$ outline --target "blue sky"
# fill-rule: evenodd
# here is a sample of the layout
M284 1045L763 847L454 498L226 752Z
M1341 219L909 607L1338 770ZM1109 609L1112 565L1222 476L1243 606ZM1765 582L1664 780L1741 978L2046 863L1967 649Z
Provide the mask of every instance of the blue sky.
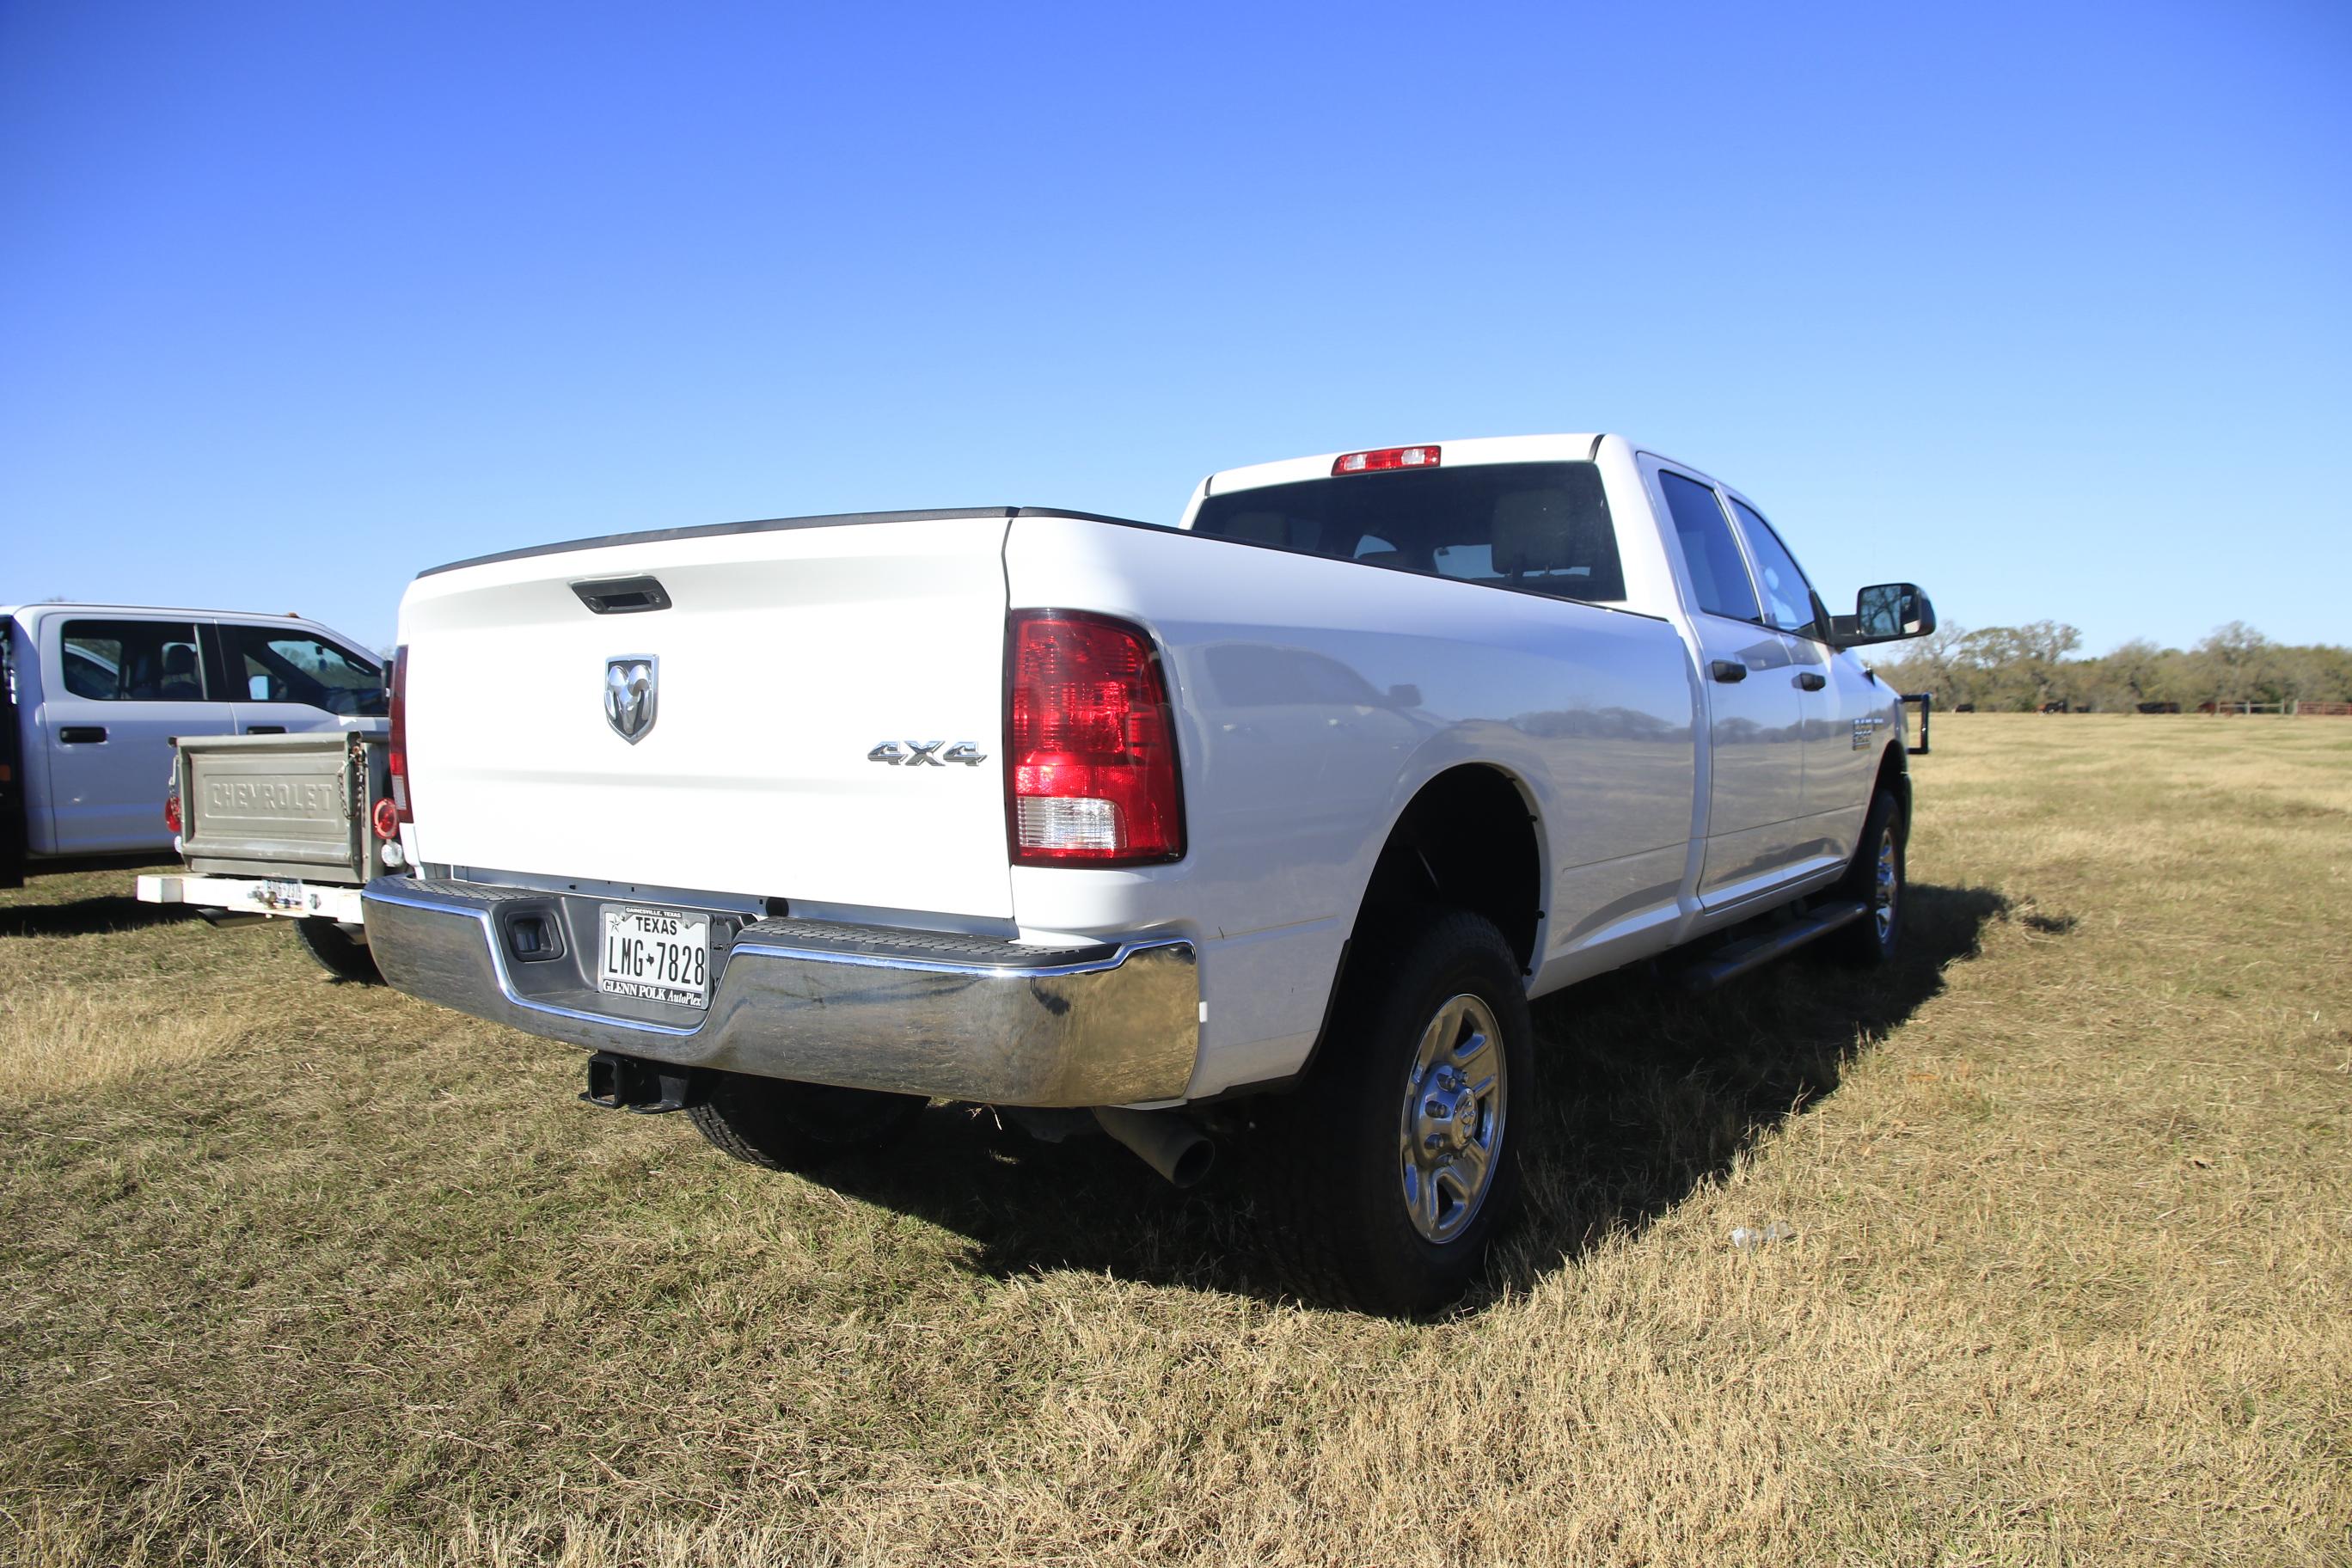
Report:
M2201 5L1244 8L198 4L9 0L0 14L0 594L302 610L382 644L413 572L467 553L637 527L866 508L1022 501L1171 520L1205 470L1334 447L1546 430L1616 429L1706 467L1758 497L1833 603L1883 577L1923 582L1949 622L2074 621L2095 651L2137 634L2183 645L2237 617L2284 640L2351 641L2352 10L2288 0Z

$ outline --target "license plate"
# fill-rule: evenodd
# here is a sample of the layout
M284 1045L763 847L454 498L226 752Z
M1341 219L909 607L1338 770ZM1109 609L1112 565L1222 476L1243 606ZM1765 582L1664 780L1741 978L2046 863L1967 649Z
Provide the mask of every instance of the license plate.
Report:
M598 963L598 989L608 994L702 1008L707 1007L709 963L709 916L651 908L602 906L602 944Z
M300 911L308 909L308 890L300 880L276 879L265 879L259 880L252 895L255 900L273 910L283 911Z

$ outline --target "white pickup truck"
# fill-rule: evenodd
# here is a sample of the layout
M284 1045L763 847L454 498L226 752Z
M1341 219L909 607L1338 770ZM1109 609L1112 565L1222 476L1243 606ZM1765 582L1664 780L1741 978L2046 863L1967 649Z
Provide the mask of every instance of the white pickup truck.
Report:
M1885 962L1900 936L1909 789L1900 699L1844 649L1931 631L1929 601L1908 583L1863 589L1853 617L1830 616L1759 510L1727 486L1612 435L1465 440L1301 458L1211 475L1175 529L1034 507L831 516L639 532L488 556L422 574L405 593L394 668L390 766L408 871L368 885L367 924L384 976L401 990L591 1049L588 1099L645 1110L685 1109L717 1146L756 1163L796 1167L894 1131L932 1097L994 1104L1056 1130L1078 1107L1174 1180L1195 1176L1210 1154L1202 1129L1244 1100L1289 1174L1277 1190L1302 1284L1384 1311L1421 1310L1460 1290L1515 1196L1517 1141L1538 1076L1529 998L1675 948L1717 976L1824 935L1862 963Z

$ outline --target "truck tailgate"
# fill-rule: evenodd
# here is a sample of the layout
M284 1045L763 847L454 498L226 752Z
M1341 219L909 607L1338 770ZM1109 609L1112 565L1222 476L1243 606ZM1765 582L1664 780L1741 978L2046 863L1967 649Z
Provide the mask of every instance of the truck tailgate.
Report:
M317 876L326 872L343 881L362 880L359 784L352 759L354 737L338 730L302 734L188 738L178 742L183 775L183 852L194 870L231 874Z
M413 584L403 605L408 757L419 858L457 868L977 917L1011 915L1003 798L1004 514L1000 511L646 535L430 572ZM667 608L592 611L574 584L652 577ZM649 711L607 717L607 675L614 660L651 675ZM937 742L932 761L876 762L870 754L892 742L904 759ZM960 745L970 763L938 763Z

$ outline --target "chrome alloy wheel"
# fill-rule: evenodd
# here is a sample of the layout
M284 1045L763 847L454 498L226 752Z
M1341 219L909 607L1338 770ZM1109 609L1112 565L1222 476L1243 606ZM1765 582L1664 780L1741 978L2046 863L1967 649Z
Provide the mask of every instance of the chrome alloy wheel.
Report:
M1872 911L1877 937L1882 945L1887 942L1895 925L1898 893L1896 849L1893 831L1890 827L1883 831L1876 858L1872 906Z
M1493 1185L1505 1130L1507 1070L1496 1016L1486 1003L1475 995L1461 993L1442 1003L1423 1033L1409 1075L1401 1115L1398 1169L1402 1196L1415 1229L1427 1241L1441 1245L1454 1239L1473 1220Z

